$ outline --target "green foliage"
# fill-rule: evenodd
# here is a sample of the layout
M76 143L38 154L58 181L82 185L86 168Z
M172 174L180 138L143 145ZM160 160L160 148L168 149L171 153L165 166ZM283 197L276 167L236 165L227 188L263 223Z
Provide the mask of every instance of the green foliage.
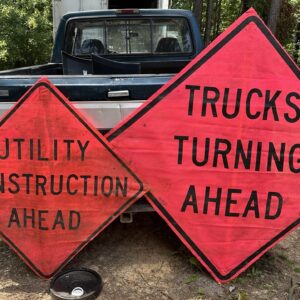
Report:
M1 0L0 5L0 69L5 69L31 65L48 62L52 46L52 11L51 0Z
M291 0L282 0L279 18L277 28L276 36L282 45L289 49L290 45L289 44L293 43L294 32L296 27L297 21L297 14L300 15L300 2ZM251 5L258 13L265 23L267 23L270 6L271 1L267 0L250 0Z
M296 31L297 21L297 17L300 18L300 2L298 1L296 2L284 0L282 4L282 8L281 9L279 22L276 35L278 39L285 47L290 53L292 53L294 49L294 36Z
M276 37L287 50L291 53L294 51L294 39L297 21L297 16L300 16L300 0L282 0L282 3L278 23ZM217 28L217 30L213 30L210 34L212 39L213 39L232 24L242 13L242 0L222 0L220 1L213 1L214 5L212 15L212 20L213 28ZM271 0L248 0L249 7L253 7L266 24L267 23ZM196 0L173 0L172 4L172 8L179 8L192 9ZM206 21L206 14L207 0L203 0L203 9L201 27L203 31L205 27L204 25ZM218 19L217 8L218 2L221 6L221 15ZM215 26L216 22L220 24Z
M267 23L268 15L270 7L271 1L269 0L250 0L249 2L250 6L254 8L263 20ZM286 0L282 0L284 1Z
M297 21L297 14L300 15L300 2L291 0L283 0L282 2L279 19L278 23L276 36L283 46L285 46L287 49L292 48L293 39ZM224 30L241 14L241 0L223 0L222 3L221 29ZM271 1L267 0L249 0L249 5L254 8L266 24L268 20L268 15Z
M220 25L221 31L223 31L229 26L240 16L241 12L241 1L223 0L221 4L221 27Z
M172 8L175 9L183 9L192 10L193 4L194 1L192 0L173 0L172 3Z
M45 63L49 61L52 44L52 11L51 0L0 0L0 69L5 69ZM280 41L291 54L294 50L294 38L297 19L300 15L300 4L299 0L283 0L282 3L279 21L277 31L277 37ZM211 39L215 38L219 33L223 31L241 15L242 0L221 0L221 16L218 20L216 5L218 1L214 1L214 8L212 16L214 25L218 21L218 26L213 25L213 29L211 33ZM267 22L268 15L270 4L270 0L249 0L249 5L255 8L259 15ZM172 8L188 9L192 11L195 0L172 0ZM205 10L207 1L203 0L202 28L205 28L206 16Z

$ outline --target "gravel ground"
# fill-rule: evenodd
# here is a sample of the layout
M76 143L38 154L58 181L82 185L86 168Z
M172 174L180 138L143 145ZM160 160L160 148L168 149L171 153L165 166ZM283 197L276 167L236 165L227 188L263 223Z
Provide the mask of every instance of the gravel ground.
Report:
M230 299L245 300L250 299L281 300L288 299L291 277L296 282L300 282L300 229L289 235L286 239L276 246L245 272L232 282L223 285L217 284L193 257L156 213L141 213L134 216L134 222L130 224L122 224L117 220L112 224L81 252L66 268L85 267L91 268L100 273L105 283L99 300L155 299L193 300L198 299ZM0 299L19 299L42 300L51 299L48 291L49 287L49 281L38 278L4 243L0 241ZM294 299L300 299L300 288L299 286Z

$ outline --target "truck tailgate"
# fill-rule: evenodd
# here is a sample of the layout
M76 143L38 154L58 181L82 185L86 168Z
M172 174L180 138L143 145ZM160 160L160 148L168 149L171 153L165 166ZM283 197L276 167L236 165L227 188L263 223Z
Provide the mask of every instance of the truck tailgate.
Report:
M129 92L129 96L125 100L144 100L148 98L159 88L167 82L174 74L155 75L157 74L140 74L138 75L88 75L84 76L80 75L74 75L70 76L66 75L54 75L48 76L49 80L71 101L89 101L112 100L108 98L108 92L111 91L127 90ZM14 76L0 76L0 101L4 101L9 102L18 100L41 76L24 76L16 75Z
M112 128L138 107L156 91L169 80L173 75L138 75L134 76L130 75L108 76L48 76L49 80L67 97L96 128L103 130L107 130ZM40 77L41 76L0 76L0 118ZM113 91L121 93L108 93Z
M116 125L133 111L141 105L145 100L125 100L120 101L117 100L113 101L75 101L71 103L97 128L100 129L104 132L112 128ZM14 102L4 102L0 101L0 118L13 106Z

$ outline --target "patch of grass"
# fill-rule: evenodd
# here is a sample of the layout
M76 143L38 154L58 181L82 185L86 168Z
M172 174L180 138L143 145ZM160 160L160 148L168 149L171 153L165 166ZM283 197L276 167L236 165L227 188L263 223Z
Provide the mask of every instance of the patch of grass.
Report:
M255 263L254 265L249 268L241 274L238 277L231 281L231 284L236 285L244 284L244 283L253 278L259 278L264 276L265 271L263 265L262 265Z
M203 288L199 288L197 294L199 295L197 296L204 297L205 297L206 293L205 295L205 290Z
M259 277L264 273L262 269L261 270L259 265L253 265L251 269L249 271L251 272L248 272L247 276L250 277Z
M188 276L184 282L185 284L189 284L198 280L199 276L200 275L195 274L191 274L193 275Z
M287 254L281 251L278 251L277 254L278 258L279 258L284 261L289 261L289 258Z
M300 273L300 266L295 266L297 267L294 267L293 271L297 273Z
M238 294L238 300L249 300L249 297L247 292L245 291L240 291Z
M232 283L230 284L234 285L238 284L242 284L244 283L246 279L245 277L245 273L243 273L241 274L230 282Z
M199 261L193 256L192 255L189 259L189 263L196 267L196 268L202 272L203 270L203 268Z
M268 290L268 291L272 291L274 287L273 286L273 285L269 283L265 283L267 284L264 284L264 288Z

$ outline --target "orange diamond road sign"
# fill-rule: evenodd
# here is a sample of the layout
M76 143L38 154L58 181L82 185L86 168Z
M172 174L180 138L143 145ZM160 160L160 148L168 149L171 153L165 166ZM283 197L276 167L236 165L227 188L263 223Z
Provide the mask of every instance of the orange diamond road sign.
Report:
M235 277L255 261L289 232L300 225L300 188L299 184L300 160L300 119L299 69L275 39L272 34L253 10L249 10L168 83L157 92L137 111L108 135L108 139L125 156L130 165L150 188L147 197L157 212L162 216L183 242L218 282L225 282Z
M0 122L0 230L4 239L28 265L32 269L39 275L46 277L50 277L61 268L88 243L141 195L143 187L141 182L135 175L112 150L105 139L76 111L65 97L46 79L42 79L33 86L16 104Z

